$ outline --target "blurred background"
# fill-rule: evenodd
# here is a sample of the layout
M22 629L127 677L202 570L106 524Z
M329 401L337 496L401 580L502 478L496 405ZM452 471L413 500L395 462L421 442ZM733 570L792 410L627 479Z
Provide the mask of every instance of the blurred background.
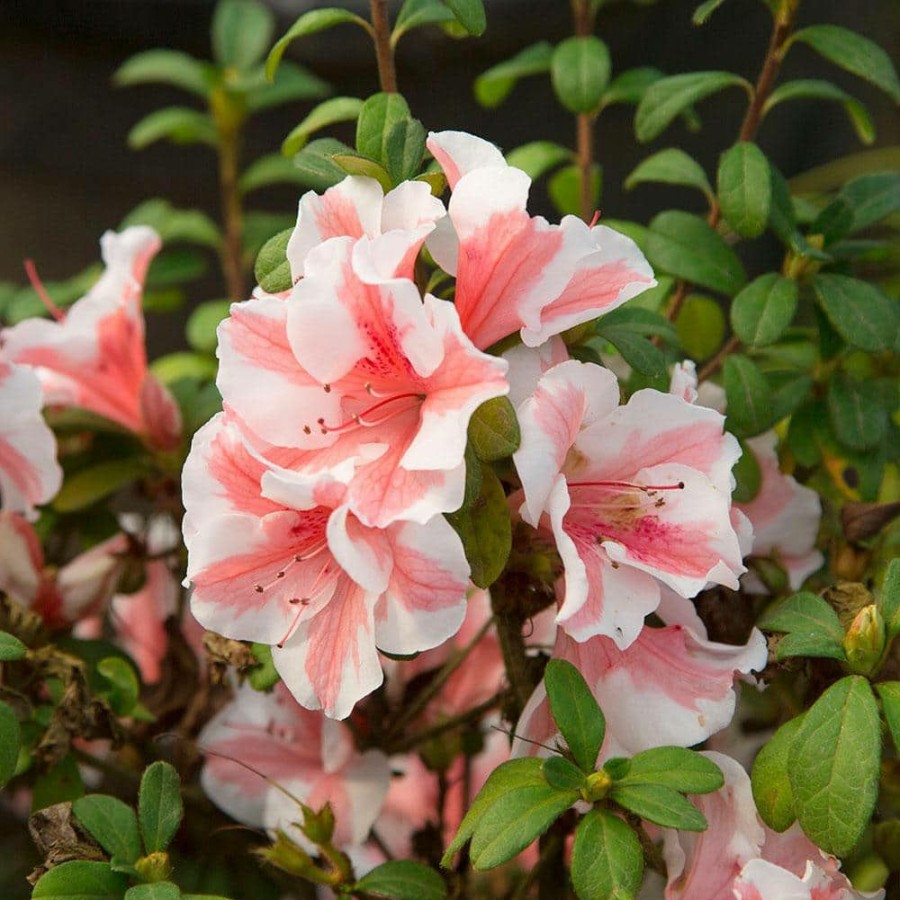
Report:
M189 96L165 86L113 87L111 76L130 55L149 48L168 47L209 59L212 0L0 0L0 280L24 284L23 259L33 258L44 281L68 277L98 259L98 237L143 200L162 195L178 206L199 208L219 219L214 151L202 145L180 147L161 141L135 153L125 144L129 129L146 114L165 105L191 103ZM528 140L547 139L574 146L574 122L554 100L547 76L524 79L500 108L486 111L475 102L471 83L480 72L537 40L556 42L573 33L568 0L486 0L488 27L483 38L456 40L434 26L413 31L400 42L397 62L399 87L427 129L459 128L488 138L507 151ZM771 15L760 0L727 0L703 28L690 24L696 0L659 0L655 3L608 0L600 10L596 32L610 46L614 74L635 65L654 65L669 74L690 70L727 68L755 81L768 41ZM701 211L702 198L670 187L641 185L626 193L621 183L639 161L662 147L679 144L714 176L718 154L734 140L745 105L732 89L699 104L703 127L693 134L677 123L650 145L638 146L633 135L633 106L612 107L601 118L596 134L597 157L603 168L603 215L646 222L660 209L674 206ZM778 107L763 125L757 142L789 178L840 157L864 150L840 104L804 100ZM360 29L345 25L294 43L286 54L332 84L335 94L365 97L378 89L371 45ZM891 0L805 0L798 23L829 22L851 28L879 42L893 59L900 57L900 3ZM900 121L890 100L870 85L825 62L806 46L796 45L786 61L781 78L828 77L868 105L877 128L876 149L900 144ZM251 121L242 150L242 164L273 151L316 101L269 110ZM302 189L288 185L266 188L253 194L253 207L292 215ZM302 13L322 4L298 0L267 0L277 19L277 37ZM149 326L156 350L178 346L180 326L166 318ZM196 302L225 294L213 259L208 272L190 291ZM531 210L553 215L540 186L533 193ZM352 143L352 128L332 132ZM368 3L343 4L365 14Z

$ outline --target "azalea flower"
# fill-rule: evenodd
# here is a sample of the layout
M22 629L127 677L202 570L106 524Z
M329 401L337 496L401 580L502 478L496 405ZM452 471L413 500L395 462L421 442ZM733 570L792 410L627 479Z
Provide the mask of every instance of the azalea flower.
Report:
M58 491L62 482L62 472L56 458L56 442L53 434L43 419L40 412L43 400L40 382L30 368L6 362L0 357L0 406L4 410L0 424L0 502L3 510L21 513L30 521L37 517L35 506L49 501Z
M737 588L737 577L743 570L740 543L730 519L731 468L741 452L735 438L723 432L722 415L650 389L638 391L621 407L616 376L599 366L567 360L542 375L533 396L521 404L518 411L523 441L513 458L524 488L523 519L533 525L551 528L565 568L565 593L556 621L579 642L599 634L611 637L622 650L639 635L646 615L658 608L661 582L685 598L695 595L710 582Z
M485 348L518 331L527 346L537 346L553 335L608 312L655 284L651 268L632 240L604 226L589 226L575 216L565 216L560 225L551 225L544 218L528 216L526 208L531 179L521 170L508 166L497 148L483 140L461 132L431 133L426 144L442 167L452 190L447 219L441 220L426 243L436 262L456 279L455 304L463 329L478 348Z
M106 270L89 292L55 321L31 318L0 332L3 359L32 366L43 387L45 405L78 407L100 415L145 438L153 446L167 451L177 446L181 435L180 411L168 392L147 370L141 302L144 278L151 260L162 244L153 229L137 225L118 234L107 232L100 241Z
M347 483L336 476L350 477L352 466L310 478L256 457L225 412L198 431L184 469L185 537L189 552L188 577L193 586L192 611L202 625L227 637L272 644L274 664L299 703L339 719L348 715L355 702L376 688L384 678L376 649L404 656L438 645L458 630L464 616L468 566L458 537L443 517L437 515L426 523L397 522L383 529L370 528L349 509Z

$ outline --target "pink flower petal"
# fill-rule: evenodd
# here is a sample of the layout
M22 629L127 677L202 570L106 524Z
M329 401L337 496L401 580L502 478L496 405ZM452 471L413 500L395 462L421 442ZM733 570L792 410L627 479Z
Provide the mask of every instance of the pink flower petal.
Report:
M496 167L506 167L506 162L500 150L489 142L464 132L455 131L431 132L425 144L443 170L451 189L455 189L457 182L462 176L475 169L487 166Z

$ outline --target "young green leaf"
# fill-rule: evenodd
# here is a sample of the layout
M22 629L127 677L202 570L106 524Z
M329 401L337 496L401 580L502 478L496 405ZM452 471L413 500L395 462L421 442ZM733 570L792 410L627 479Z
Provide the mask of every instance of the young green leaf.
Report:
M550 71L554 52L553 46L544 41L525 48L514 56L490 68L475 79L474 90L477 101L482 105L491 108L498 106L510 93L520 78Z
M694 751L678 747L665 746L644 751L631 758L628 770L616 783L624 785L654 784L666 787L685 793L707 793L719 789L724 784L724 777L718 766L710 760Z
M725 361L723 369L723 382L726 394L728 428L741 437L751 437L765 431L773 425L772 413L771 390L765 376L751 360L742 354L732 354Z
M215 8L211 29L213 54L218 64L223 67L232 67L244 72L262 59L271 41L275 23L274 16L267 6L252 0L219 0Z
M737 233L748 238L758 237L765 229L768 221L771 198L770 168L766 157L755 144L741 141L737 143L724 153L720 160L717 179L719 200L722 212L726 220Z
M813 284L818 304L827 317L829 322L846 342L867 352L877 352L893 349L897 334L900 329L900 307L874 284L844 275L820 272L815 278Z
M113 77L114 84L121 86L149 83L161 83L180 88L203 98L208 96L215 80L215 70L210 64L196 59L183 52L165 49L153 49L133 55L117 70Z
M133 126L127 137L128 145L135 150L142 149L159 140L166 139L177 144L205 143L214 147L218 145L218 134L214 123L210 115L191 108L183 107L167 107L151 113Z
M472 36L479 36L484 33L486 26L486 16L482 0L444 0L447 6L453 13L460 25Z
M573 161L573 152L568 148L550 141L535 141L518 147L506 154L507 161L510 166L521 169L534 181L547 172L565 163Z
M0 631L0 662L6 662L22 659L28 654L28 648L17 637L4 631Z
M179 887L171 882L163 881L159 882L136 885L128 889L124 896L123 900L180 900L183 896Z
M341 142L331 138L321 138L312 141L293 157L293 164L305 181L308 186L317 191L323 191L342 180L347 174L334 160L335 156L353 153L352 149Z
M637 894L643 880L644 866L643 854L639 840L633 830L621 819L605 809L595 808L582 818L576 830L572 851L571 872L572 882L579 900L627 900Z
M548 662L544 674L544 682L553 718L576 762L584 772L592 772L605 735L605 719L599 706L583 677L576 667L564 660L553 659Z
M552 756L543 760L542 771L547 783L552 787L562 791L580 791L585 784L585 773L563 756Z
M687 73L663 78L653 82L647 89L636 110L635 123L635 134L641 143L649 142L662 133L679 114L697 102L730 86L741 86L750 94L752 89L749 83L738 75L724 71L704 71Z
M293 281L289 262L286 255L287 244L293 231L292 227L283 231L268 240L261 250L256 261L254 271L257 282L262 289L270 293L278 293L290 289L293 285Z
M367 99L360 108L357 124L356 137L356 149L359 154L366 156L387 167L389 163L387 149L388 136L394 125L411 118L409 107L404 98L399 94L382 92L374 95Z
M736 336L749 347L758 347L773 343L779 339L793 320L798 304L798 289L796 283L773 272L758 277L735 296L730 311L731 326Z
M305 146L311 134L321 129L339 122L357 120L364 101L353 97L333 97L319 104L291 131L282 143L281 151L284 156L291 157Z
M423 126L417 119L407 118L393 124L388 132L384 148L387 170L394 186L412 178L419 173L425 151L426 134Z
M468 438L476 455L482 460L492 462L509 457L518 449L521 438L519 426L514 407L507 397L497 397L482 403L474 412L468 425Z
M752 790L757 809L764 822L776 832L784 832L796 819L793 795L789 777L788 764L790 751L804 719L801 715L782 725L759 752L753 764L751 779Z
M648 258L654 267L707 288L732 296L744 286L746 277L743 266L734 251L715 230L699 217L679 210L661 212L651 221L646 248Z
M900 103L900 80L889 56L878 44L848 29L833 24L818 24L796 31L789 41L788 46L799 41L805 43L831 62L878 87L890 96L895 102Z
M396 46L400 38L407 32L415 28L430 24L441 24L454 21L456 17L450 9L440 0L405 0L398 14L391 36L391 45Z
M788 770L798 820L806 835L826 852L843 857L853 849L871 819L877 797L881 755L881 729L877 704L867 680L861 676L847 676L831 686L807 712L789 751Z
M175 835L180 825L183 811L178 774L172 766L162 761L157 761L149 766L144 772L141 782L138 805L138 817L146 851L150 853L164 850Z
M843 648L844 631L836 612L824 599L808 592L800 592L788 598L773 609L763 614L757 624L762 630L787 633L788 637L781 640L776 654L779 659L800 655L834 658L842 660L846 657Z
M692 21L694 25L703 25L717 8L723 4L724 0L706 0L696 7L692 16Z
M605 43L594 35L572 37L559 44L554 51L551 64L551 78L556 95L564 106L573 113L591 113L597 110L610 78L611 62L609 51Z
M363 893L367 896L390 898L394 900L443 900L447 895L446 883L435 870L423 864L409 860L392 860L378 866L367 873L354 887L354 893Z
M816 79L801 79L780 84L770 95L763 108L763 115L767 114L772 108L783 102L798 99L812 99L834 101L842 104L860 140L866 144L871 144L875 138L874 125L866 107L857 99L830 82Z
M121 900L128 887L128 879L125 875L111 871L108 863L77 860L62 863L48 870L35 885L31 895L34 900Z
M679 792L663 785L649 783L633 784L627 781L615 782L609 794L611 799L626 809L653 823L666 827L692 831L705 831L708 824L702 813Z
M0 789L15 775L20 748L20 726L16 715L12 708L5 702L0 702Z
M702 167L690 156L678 148L667 148L645 159L633 170L623 184L628 191L639 183L657 182L697 188L708 197L712 197L712 188Z
M880 601L881 610L885 621L888 636L891 638L900 633L900 558L895 558L889 563L882 585Z
M876 391L872 391L870 384L850 377L842 372L837 372L829 384L827 397L829 418L834 434L841 443L854 450L864 451L878 446L884 438L888 425L888 413Z
M142 848L137 821L134 811L131 807L114 797L100 794L90 794L75 800L72 807L73 812L83 826L108 853L119 861L133 864L142 854Z

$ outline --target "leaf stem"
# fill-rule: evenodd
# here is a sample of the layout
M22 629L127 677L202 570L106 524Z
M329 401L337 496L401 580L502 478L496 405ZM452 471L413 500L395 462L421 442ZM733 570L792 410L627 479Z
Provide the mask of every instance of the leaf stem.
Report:
M390 31L390 25L386 0L371 0L371 13L372 31L375 48L381 90L388 93L397 93L396 73Z

